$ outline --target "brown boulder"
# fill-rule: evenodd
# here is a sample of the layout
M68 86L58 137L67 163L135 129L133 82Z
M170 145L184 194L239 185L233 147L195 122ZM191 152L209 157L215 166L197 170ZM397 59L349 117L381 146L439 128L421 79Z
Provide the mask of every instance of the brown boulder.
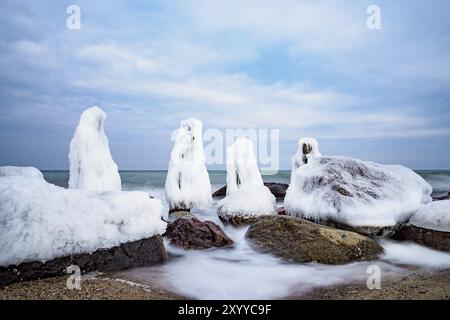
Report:
M448 252L450 253L450 232L446 232L428 229L411 225L406 225L396 230L391 239L397 240L406 241L413 241L419 244L435 249Z
M288 216L277 215L260 217L254 224L252 224L246 234L246 237L254 248L265 253L270 253L297 263L315 262L327 264L345 264L355 261L376 259L383 250L381 246L376 242L369 238L353 232L340 230L333 228L324 226L299 218Z
M86 253L57 258L44 263L40 262L29 262L23 263L18 266L0 267L0 287L7 285L14 282L42 279L66 274L66 268L74 264L80 268L82 273L87 273L95 271L105 272L118 271L131 268L148 266L164 262L169 259L163 243L162 237L158 234L150 238L121 244L121 245L106 249L99 249L92 253Z
M433 197L433 201L439 201L446 200L450 200L450 191L447 195L443 196Z
M173 245L179 246L185 249L207 249L213 247L228 247L234 244L233 240L228 237L218 225L211 221L201 221L193 217L190 218L180 218L168 224L165 235L170 239L170 243Z

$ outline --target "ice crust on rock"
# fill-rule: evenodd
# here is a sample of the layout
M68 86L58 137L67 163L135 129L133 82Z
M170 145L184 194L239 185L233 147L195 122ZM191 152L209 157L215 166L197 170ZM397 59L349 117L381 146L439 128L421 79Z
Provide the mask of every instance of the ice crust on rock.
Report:
M104 130L104 125L107 115L103 110L97 107L91 107L83 112L70 144L69 160L70 164L70 168L69 189L79 189L97 191L121 191L121 179L118 172L118 168L111 155L109 146L109 142Z
M265 187L259 170L254 152L252 140L245 138L238 138L231 146L227 148L227 196L218 203L218 212L219 216L226 220L232 216L251 217L275 214L276 210L276 201L274 197L267 187Z
M444 200L440 201L435 201L431 203L425 205L420 208L410 219L409 224L419 227L434 230L445 232L450 232L450 200Z
M182 121L179 128L174 134L175 143L171 153L171 157L165 185L165 189L166 199L169 204L170 209L188 209L200 207L208 207L212 200L210 179L207 171L203 144L202 131L202 123L196 119L188 119Z
M29 177L34 177L42 179L44 179L44 178L41 172L37 169L33 167L23 167L7 166L4 166L0 167L0 177L18 176Z
M321 157L312 159L306 164L300 166L292 173L291 182L286 194L285 207L289 214L318 221L323 220L330 220L352 226L374 226L379 227L392 226L398 223L407 221L415 211L425 204L431 201L432 187L418 175L406 167L393 165L384 165L343 157Z
M41 175L35 174L38 170L25 170L26 174L16 175L4 175L5 172L19 172L24 170L0 167L0 242L0 266L17 265L23 262L38 261L44 262L59 257L82 253L90 253L101 248L109 248L123 243L147 238L165 232L166 223L161 220L162 205L160 200L152 199L144 192L122 192L118 191L100 192L84 190L66 189L47 183Z

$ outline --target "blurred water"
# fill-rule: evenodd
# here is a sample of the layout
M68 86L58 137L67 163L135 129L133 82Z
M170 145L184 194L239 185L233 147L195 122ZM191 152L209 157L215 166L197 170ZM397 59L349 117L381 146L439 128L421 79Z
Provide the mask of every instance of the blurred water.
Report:
M122 189L127 190L153 192L155 196L163 193L167 171L162 170L160 171L120 171L122 182ZM415 171L433 186L433 195L440 195L447 194L450 190L450 170L429 170L425 171ZM68 184L69 175L68 171L43 171L44 176L47 181L56 185L67 188ZM209 171L213 192L226 184L226 171ZM263 180L267 182L272 182L289 183L290 179L290 171L284 170L279 172L275 175L263 176Z
M253 250L244 237L247 227L239 228L223 225L216 215L217 203L216 199L208 210L193 209L193 213L201 220L210 220L220 225L235 242L235 247L228 249L215 249L200 251L186 251L172 246L166 241L165 246L173 258L167 263L158 266L128 270L115 275L117 278L142 284L155 284L168 290L190 297L202 299L273 299L300 295L316 288L347 283L365 283L368 277L367 268L375 263L381 270L383 278L393 276L404 276L418 270L437 270L450 268L450 254L436 251L413 244L388 241L380 241L386 253L377 261L355 263L338 266L331 266L316 264L292 264L267 254L261 254ZM123 190L144 191L162 200L167 209L164 197L164 186L167 171L120 171ZM450 189L450 171L419 171L418 173L433 186L434 194L446 194ZM68 171L43 171L46 181L67 188L68 178ZM209 171L213 192L223 186L226 181L226 171ZM291 171L280 171L276 176L262 176L265 181L289 183Z

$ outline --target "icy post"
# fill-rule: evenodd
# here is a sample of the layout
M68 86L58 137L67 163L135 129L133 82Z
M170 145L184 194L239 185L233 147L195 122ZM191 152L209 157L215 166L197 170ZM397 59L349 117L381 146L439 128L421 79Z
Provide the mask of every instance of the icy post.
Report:
M310 160L314 158L321 157L319 150L318 144L316 139L307 137L299 139L298 143L298 147L297 151L292 158L292 174L302 165L307 164Z
M218 203L218 212L220 217L226 220L233 216L248 217L255 217L261 215L267 215L274 214L276 210L276 200L267 187L265 187L257 164L252 141L247 138L238 138L231 146L227 148L227 196Z
M168 172L165 185L165 192L167 201L171 211L187 210L198 207L207 207L212 200L211 190L211 186L206 166L202 134L202 122L196 119L188 119L182 121L179 129L175 132L174 137L175 143L171 153Z
M70 164L70 168L69 189L82 189L96 191L121 191L121 181L117 166L111 156L108 139L104 131L104 125L107 115L102 109L95 106L84 111L81 116L80 120L70 144L69 160Z

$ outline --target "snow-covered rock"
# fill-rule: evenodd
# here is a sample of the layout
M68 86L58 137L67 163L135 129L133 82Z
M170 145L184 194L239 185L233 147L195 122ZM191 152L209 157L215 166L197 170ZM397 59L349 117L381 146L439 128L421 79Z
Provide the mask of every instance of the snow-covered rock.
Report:
M231 146L227 148L227 196L218 203L218 213L220 218L226 221L248 220L263 215L271 215L276 213L276 201L274 196L264 184L259 170L254 152L252 140L245 138L238 138Z
M160 200L150 199L146 193L140 192L100 192L81 190L66 189L47 183L41 176L25 175L0 176L0 266L16 265L23 262L36 261L44 262L59 257L82 253L91 253L98 249L114 247L126 242L144 239L165 232L166 223L161 220L162 205ZM0 169L3 173L6 169Z
M70 168L69 189L80 189L96 191L121 191L121 181L117 166L111 156L108 139L104 131L104 124L107 116L105 112L97 107L91 107L83 112L70 144L69 160L70 164Z
M7 166L3 166L1 167L0 168L0 177L16 176L33 177L37 178L44 179L44 178L41 172L37 169L33 167L23 167Z
M188 119L181 122L180 128L176 131L174 137L175 143L171 153L171 157L165 185L165 192L167 201L171 210L184 210L199 207L207 207L212 200L211 191L211 186L206 166L202 134L202 124L199 120L193 119Z
M450 200L444 200L442 201L436 201L423 206L413 215L409 221L409 224L412 225L423 228L445 232L450 232Z
M450 252L450 200L444 200L442 201L436 201L422 206L411 218L407 224L396 230L392 237L394 240L413 241L419 244L443 251Z
M342 157L320 157L311 160L306 164L299 167L292 175L292 179L285 198L285 208L290 215L303 217L317 221L332 221L349 226L390 227L400 222L407 221L414 212L423 205L431 201L432 187L418 175L411 170L402 166L384 165Z

